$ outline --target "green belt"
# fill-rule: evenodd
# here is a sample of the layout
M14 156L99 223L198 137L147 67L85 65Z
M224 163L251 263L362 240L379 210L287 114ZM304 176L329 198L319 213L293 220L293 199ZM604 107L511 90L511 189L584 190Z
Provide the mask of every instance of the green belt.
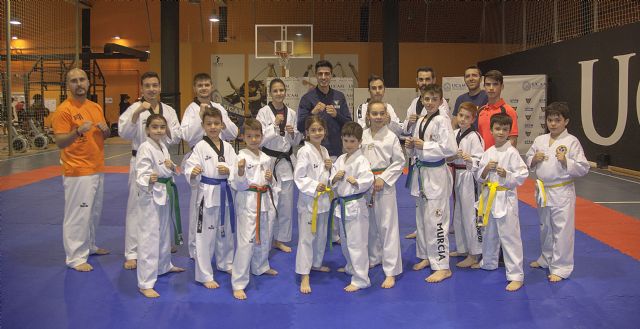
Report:
M174 240L176 245L182 245L183 243L181 221L179 204L178 193L177 185L173 181L171 177L162 178L158 177L158 183L165 184L169 198L170 206L173 211L173 221L172 221L174 228Z
M345 222L346 220L346 203L362 198L366 192L360 193L342 197L337 197L331 200L329 216L328 239L329 249L332 250L332 240L331 242L333 228L334 224L334 217L335 209L338 205L341 210L341 220L346 240L347 234Z

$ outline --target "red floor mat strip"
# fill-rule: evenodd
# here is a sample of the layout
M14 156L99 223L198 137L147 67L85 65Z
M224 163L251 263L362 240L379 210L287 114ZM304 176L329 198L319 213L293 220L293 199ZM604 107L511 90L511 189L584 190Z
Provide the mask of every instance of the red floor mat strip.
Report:
M588 235L637 260L640 260L640 221L635 218L595 203L583 198L577 197L576 204L576 229ZM535 181L529 178L522 187L518 188L518 195L520 200L535 208L536 206L534 191L535 187Z

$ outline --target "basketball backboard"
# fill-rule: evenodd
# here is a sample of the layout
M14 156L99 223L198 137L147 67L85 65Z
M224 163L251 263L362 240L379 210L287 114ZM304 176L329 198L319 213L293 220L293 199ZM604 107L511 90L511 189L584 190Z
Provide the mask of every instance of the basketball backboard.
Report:
M313 25L277 25L257 24L255 27L255 58L272 58L277 59L281 57L278 53L288 52L291 59L298 58L313 58Z

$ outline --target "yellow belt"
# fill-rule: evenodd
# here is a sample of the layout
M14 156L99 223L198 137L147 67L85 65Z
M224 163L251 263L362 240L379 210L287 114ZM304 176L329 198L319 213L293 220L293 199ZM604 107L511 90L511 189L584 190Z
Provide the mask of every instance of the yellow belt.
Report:
M311 221L311 230L312 234L315 234L317 230L317 222L318 204L319 198L323 195L328 193L331 200L334 196L333 192L330 187L326 187L324 191L318 192L317 192L313 202L313 209Z
M505 187L500 186L498 182L486 182L482 185L482 189L478 205L478 215L482 221L481 223L478 223L478 226L487 226L490 214L497 191L506 191L510 189ZM485 201L484 191L488 187L489 191Z
M537 198L537 202L540 207L546 207L547 205L547 198L545 189L554 188L560 187L572 184L575 182L572 180L566 181L564 182L551 185L545 185L543 181L539 179L536 180Z

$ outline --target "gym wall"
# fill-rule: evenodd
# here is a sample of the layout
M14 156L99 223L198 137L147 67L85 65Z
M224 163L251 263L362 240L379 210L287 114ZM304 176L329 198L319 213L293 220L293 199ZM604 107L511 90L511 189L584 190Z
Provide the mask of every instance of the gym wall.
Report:
M640 171L637 147L640 143L640 37L640 23L633 23L621 27L590 34L582 37L485 61L479 63L481 70L498 69L505 74L536 74L542 72L548 75L548 95L547 104L556 101L567 101L571 111L571 118L568 128L581 142L588 160L596 162L599 155L604 154L610 156L610 165Z
M228 42L218 42L219 25L210 23L205 19L211 12L211 3L202 2L202 7L184 2L180 2L180 79L181 105L183 109L193 97L192 78L196 72L211 72L211 54L245 54L245 80L236 84L248 81L248 59L254 55L254 24L309 24L309 19L300 19L298 14L305 12L305 8L290 8L285 18L276 21L277 11L271 7L290 2L271 2L273 6L264 6L265 1L257 1L254 6L249 1L227 1L230 20L227 26L229 38ZM99 52L105 43L112 42L139 49L150 49L150 60L146 63L130 60L99 60L107 81L107 97L113 98L114 102L105 106L108 121L117 122L119 94L128 93L134 100L139 89L139 75L147 70L160 70L160 2L149 1L149 20L147 20L145 1L119 2L117 6L108 1L95 1L92 8L91 24L91 41L93 50ZM434 67L439 78L446 75L460 75L467 66L502 54L504 47L499 44L469 43L444 43L402 42L399 47L400 69L400 87L410 88L415 86L415 71L417 67L426 65ZM359 87L366 87L366 80L369 74L382 74L382 26L381 17L371 17L372 23L380 26L372 29L371 42L347 41L355 36L360 22L354 18L354 22L344 22L345 27L340 27L340 33L346 33L344 42L327 42L333 32L338 33L337 27L332 30L314 25L314 52L322 57L326 54L358 54ZM322 7L314 11L315 22L320 22L326 17L333 17L339 12L327 11ZM351 26L356 32L346 34ZM120 35L120 40L113 40L114 35ZM334 3L337 11L342 7ZM244 12L249 15L237 15Z

